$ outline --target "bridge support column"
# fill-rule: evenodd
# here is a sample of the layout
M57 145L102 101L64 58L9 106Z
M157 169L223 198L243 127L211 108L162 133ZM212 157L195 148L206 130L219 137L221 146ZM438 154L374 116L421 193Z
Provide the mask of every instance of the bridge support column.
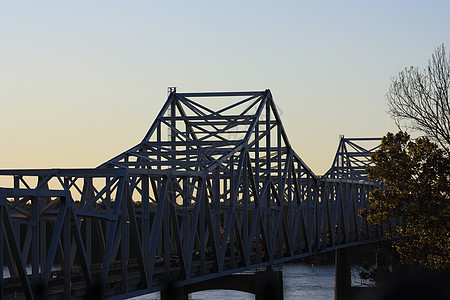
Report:
M334 299L337 300L351 299L352 295L351 284L351 257L349 248L343 248L335 251L335 294Z
M284 298L283 292L282 271L265 271L263 272L259 272L255 273L254 283L255 285L255 300L283 300Z
M160 299L163 300L188 300L188 294L185 290L185 286L177 286L173 283L169 283L161 290L160 295Z
M169 284L160 292L161 300L187 300L190 293L206 290L219 289L234 290L251 293L255 295L255 300L284 300L283 290L282 271L267 271L257 272L253 274L242 274L230 275L203 281L183 286L177 286L173 284Z

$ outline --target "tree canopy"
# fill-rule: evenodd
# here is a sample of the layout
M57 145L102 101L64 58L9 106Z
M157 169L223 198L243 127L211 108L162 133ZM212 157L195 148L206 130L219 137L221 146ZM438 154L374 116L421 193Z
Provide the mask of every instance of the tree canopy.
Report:
M381 146L372 156L373 165L368 168L369 178L382 181L385 187L371 192L369 209L361 211L362 215L367 217L370 223L388 226L393 218L401 220L400 225L393 229L394 245L403 263L417 263L429 269L450 271L450 159L442 149L425 137L421 137L412 142L407 133L401 131L396 134L389 133L382 139Z

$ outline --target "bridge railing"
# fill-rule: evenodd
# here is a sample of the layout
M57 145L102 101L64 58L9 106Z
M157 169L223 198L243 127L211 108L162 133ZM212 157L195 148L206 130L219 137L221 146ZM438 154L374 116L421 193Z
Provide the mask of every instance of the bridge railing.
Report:
M9 174L15 183L14 187L1 190L2 225L5 238L3 266L7 267L11 277L4 278L3 293L7 295L15 291L29 297L36 294L35 287L48 294L56 284L60 286L60 291L83 294L94 288L101 288L106 295L139 293L159 290L164 283L171 280L188 283L300 258L311 254L382 237L385 232L370 225L357 215L359 209L367 206L367 195L377 185L362 181L317 180L313 178L297 178L293 176L287 179L284 193L280 196L276 185L268 180L259 183L258 193L252 179L240 180L232 191L223 188L231 183L229 179L213 173L208 176L166 172L160 175L146 170L97 169L89 170L61 170L42 170L14 171ZM72 283L77 289L63 289ZM9 172L1 171L2 176Z

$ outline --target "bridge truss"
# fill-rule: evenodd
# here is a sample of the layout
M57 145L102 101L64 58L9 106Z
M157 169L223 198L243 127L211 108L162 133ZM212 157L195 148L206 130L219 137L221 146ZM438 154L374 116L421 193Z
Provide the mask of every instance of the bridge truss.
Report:
M384 229L370 225L358 215L358 210L368 205L368 195L379 183L368 180L364 170L376 145L365 149L360 143L368 141L376 143L379 139L341 139L332 168L322 177L316 176L292 149L270 91L213 93L171 93L143 140L137 145L94 169L8 170L0 170L0 177L10 179L10 186L0 188L1 262L10 274L2 277L0 296L35 298L41 296L70 299L100 292L105 296L129 297L160 290L169 281L188 284L304 257L312 254L375 240L384 237Z

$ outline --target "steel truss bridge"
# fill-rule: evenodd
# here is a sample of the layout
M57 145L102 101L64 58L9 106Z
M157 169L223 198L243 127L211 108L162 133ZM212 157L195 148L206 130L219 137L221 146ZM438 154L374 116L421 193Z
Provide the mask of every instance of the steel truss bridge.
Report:
M365 170L370 162L370 155L379 145L379 138L341 138L335 158L329 171L324 176L316 176L292 149L270 91L210 93L171 93L141 143L94 169L0 170L0 179L9 180L0 191L0 258L3 271L0 287L0 299L82 298L89 294L123 298L159 291L168 281L189 284L301 258L309 255L373 241L384 237L385 229L371 225L358 215L358 210L368 206L368 195L380 183L368 180Z

